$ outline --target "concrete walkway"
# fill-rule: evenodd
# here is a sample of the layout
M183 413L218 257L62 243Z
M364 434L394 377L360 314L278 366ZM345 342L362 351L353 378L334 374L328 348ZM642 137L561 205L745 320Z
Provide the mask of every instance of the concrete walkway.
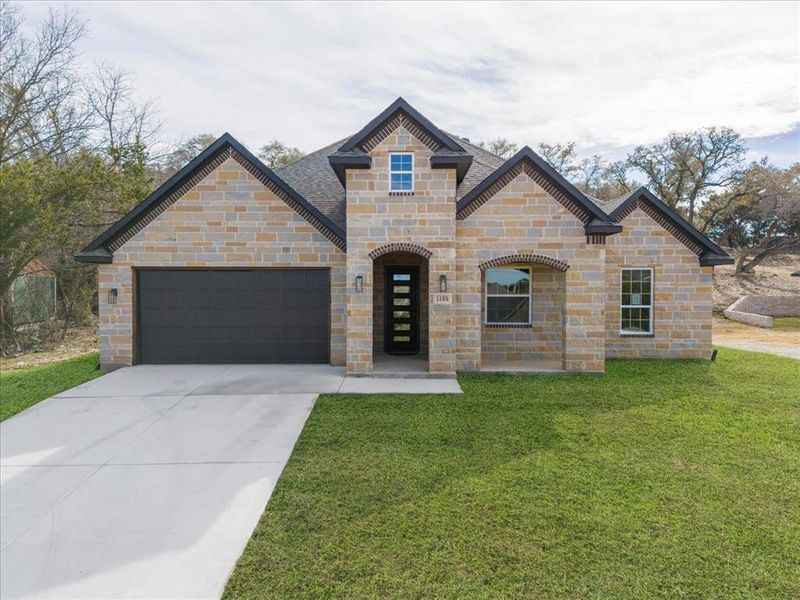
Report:
M720 340L715 338L714 345L729 348L780 355L800 360L800 344L791 344L772 342L760 341L741 341L726 339Z
M405 380L345 378L343 370L326 366L141 366L119 370L65 392L0 423L0 598L218 598L267 502L319 393L411 393L460 392L456 380Z

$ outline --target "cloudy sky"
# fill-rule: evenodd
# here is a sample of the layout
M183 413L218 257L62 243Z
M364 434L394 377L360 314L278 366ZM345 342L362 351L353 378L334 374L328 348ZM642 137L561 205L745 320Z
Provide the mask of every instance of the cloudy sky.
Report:
M522 144L575 140L584 153L599 151L616 158L636 144L656 141L671 131L715 125L733 126L750 139L755 153L767 153L781 165L800 156L800 3L715 3L451 3L387 4L335 3L138 2L72 3L89 23L80 58L88 65L104 60L133 73L139 95L156 100L165 137L178 140L200 132L229 132L254 149L274 137L309 151L354 133L400 94L444 130L477 140L502 136ZM48 9L47 2L20 5L29 24L34 24Z

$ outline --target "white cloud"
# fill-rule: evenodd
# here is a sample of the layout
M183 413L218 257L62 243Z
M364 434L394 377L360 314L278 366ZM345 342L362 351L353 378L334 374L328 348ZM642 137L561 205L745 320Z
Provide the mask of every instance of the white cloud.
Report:
M157 99L165 134L174 139L206 131L218 133L228 130L253 148L275 137L309 151L354 132L401 94L442 128L475 139L503 136L526 144L573 140L585 147L612 147L651 142L671 131L714 125L730 125L749 137L785 133L800 121L800 5L795 3L556 3L552 4L450 3L385 4L325 3L116 3L72 3L90 21L81 59L87 62L109 61L134 73L140 95ZM48 5L27 3L20 7L31 22L41 17Z

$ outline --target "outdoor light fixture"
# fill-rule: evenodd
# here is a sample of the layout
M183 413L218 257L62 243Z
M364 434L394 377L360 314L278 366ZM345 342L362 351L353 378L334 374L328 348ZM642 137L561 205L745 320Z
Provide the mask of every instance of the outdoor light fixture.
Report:
M358 275L355 280L355 288L357 293L361 293L363 289L363 277L362 275Z
M117 288L110 288L108 291L108 304L116 304L117 302L118 292Z
M439 278L440 292L443 293L447 292L447 279L446 275L441 274Z

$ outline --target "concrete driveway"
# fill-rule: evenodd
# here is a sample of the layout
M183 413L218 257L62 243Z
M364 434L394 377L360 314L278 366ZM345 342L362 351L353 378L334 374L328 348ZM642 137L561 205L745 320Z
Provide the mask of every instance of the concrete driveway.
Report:
M0 511L0 596L5 600L25 597L48 598L214 598L220 595L228 576L256 524L320 392L337 392L344 382L343 369L323 366L143 366L123 369L58 395L0 424Z

